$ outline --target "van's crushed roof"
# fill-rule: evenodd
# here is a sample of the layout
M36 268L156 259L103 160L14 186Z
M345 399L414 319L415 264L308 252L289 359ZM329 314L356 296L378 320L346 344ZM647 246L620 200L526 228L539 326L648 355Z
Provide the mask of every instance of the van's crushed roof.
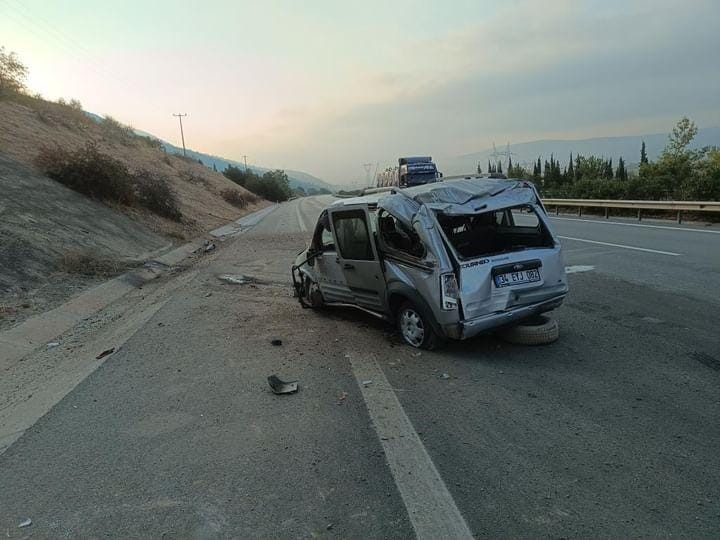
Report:
M527 181L484 178L474 177L422 185L403 189L381 197L378 202L378 206L385 209L398 218L410 223L422 204L432 210L450 215L473 214L526 204L537 203L537 196L533 185Z

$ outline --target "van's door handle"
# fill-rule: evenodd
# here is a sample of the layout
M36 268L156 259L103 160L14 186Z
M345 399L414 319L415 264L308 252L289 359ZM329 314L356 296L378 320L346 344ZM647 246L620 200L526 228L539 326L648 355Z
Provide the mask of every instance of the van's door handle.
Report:
M347 263L346 262L343 266L343 269L352 270L355 268L354 265Z

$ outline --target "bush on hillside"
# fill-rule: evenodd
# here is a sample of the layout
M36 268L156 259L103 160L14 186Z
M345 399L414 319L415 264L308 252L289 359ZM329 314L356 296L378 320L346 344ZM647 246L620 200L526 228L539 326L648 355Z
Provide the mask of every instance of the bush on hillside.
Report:
M110 116L105 116L101 124L102 127L108 136L112 138L117 138L127 142L137 137L134 130L131 126L123 124Z
M175 221L180 221L182 215L180 211L176 194L165 177L154 174L149 171L143 170L133 175L134 186L138 204L159 215Z
M100 152L95 144L91 143L75 151L69 151L59 147L42 149L37 159L37 165L51 178L74 190L94 199L107 202L114 202L126 205L133 205L136 200L133 177L123 163L111 157Z
M177 221L182 217L176 196L167 179L144 170L133 175L122 162L101 152L94 143L90 143L72 152L59 147L43 148L37 159L38 166L51 178L76 191L99 201L116 203L128 206L141 206L161 216Z
M227 202L239 208L246 208L250 204L257 202L257 196L249 193L244 194L236 189L228 188L221 191L220 194Z

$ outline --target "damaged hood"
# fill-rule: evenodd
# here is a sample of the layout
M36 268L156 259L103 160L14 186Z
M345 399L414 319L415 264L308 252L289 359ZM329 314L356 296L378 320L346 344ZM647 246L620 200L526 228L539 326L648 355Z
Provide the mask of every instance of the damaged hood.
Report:
M386 210L397 218L409 225L423 204L429 209L449 215L463 215L486 212L504 208L526 204L534 204L538 202L534 187L529 182L514 180L486 179L462 179L408 188L382 197L378 202L378 206Z

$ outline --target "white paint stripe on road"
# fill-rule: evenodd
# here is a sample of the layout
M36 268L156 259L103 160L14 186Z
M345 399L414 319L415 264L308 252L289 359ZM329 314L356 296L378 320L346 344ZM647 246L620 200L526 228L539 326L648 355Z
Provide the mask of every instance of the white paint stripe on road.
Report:
M682 254L676 253L639 247L598 241L564 236L558 236L559 238L569 240L588 243L633 250L639 251L659 254L671 256L679 256Z
M578 273L591 271L595 269L595 266L589 265L573 265L565 267L565 273L568 274Z
M307 233L308 229L306 225L302 216L301 209L300 209L302 202L303 198L299 198L301 199L298 199L298 203L296 206L296 213L299 226L301 231Z
M554 216L548 216L552 219L557 220L577 221L580 222L600 224L611 225L618 225L634 227L648 228L661 229L674 230L688 232L706 233L715 234L720 234L720 230L708 230L685 227L679 227L656 225L629 223L587 219L558 217Z
M349 355L351 366L384 451L390 469L407 510L417 538L421 540L442 538L473 539L472 533L400 403L396 395L374 357L362 355Z

